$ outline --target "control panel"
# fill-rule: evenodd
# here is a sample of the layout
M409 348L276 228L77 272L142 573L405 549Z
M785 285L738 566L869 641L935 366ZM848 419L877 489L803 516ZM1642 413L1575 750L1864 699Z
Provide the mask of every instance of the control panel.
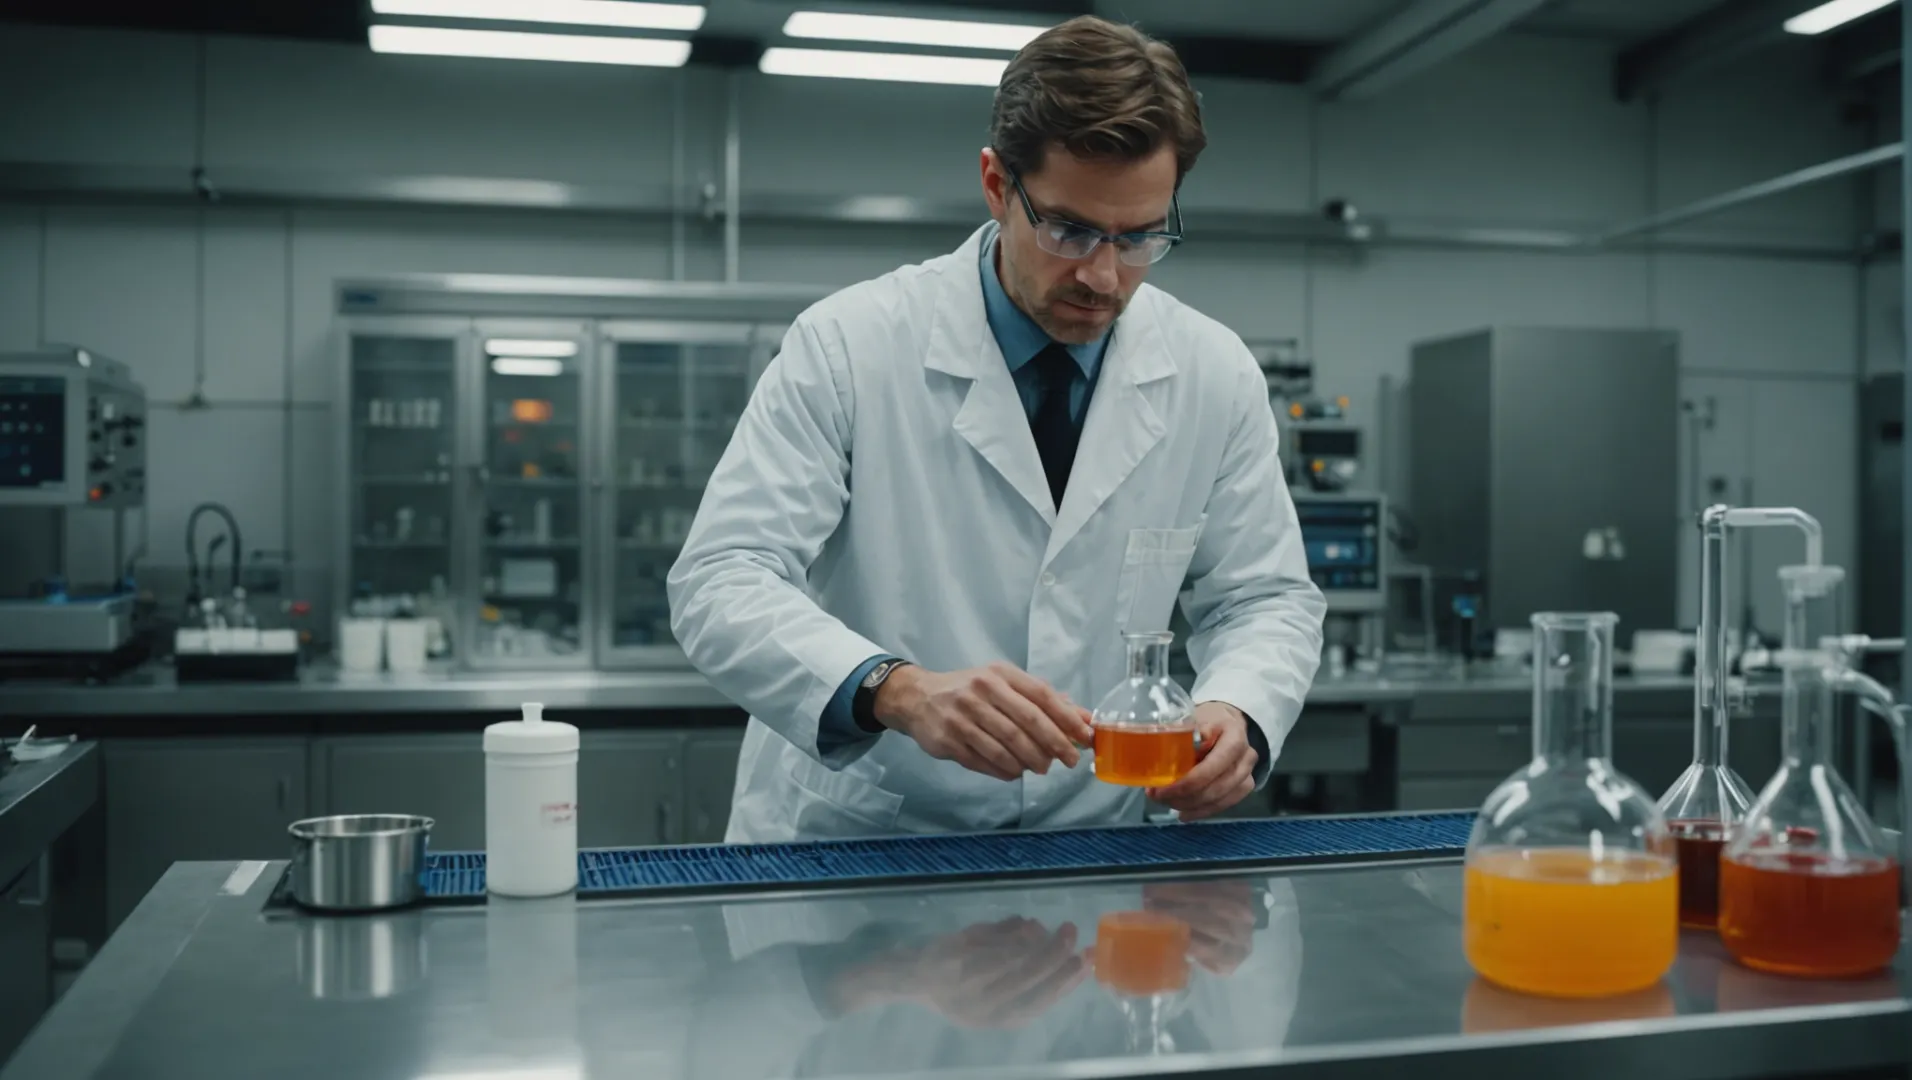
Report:
M1386 568L1385 500L1378 496L1348 495L1331 497L1311 495L1294 498L1311 577L1327 599L1331 610L1377 611L1385 609Z
M0 505L83 506L124 509L145 504L147 424L145 393L123 365L81 348L68 347L28 353L0 354Z

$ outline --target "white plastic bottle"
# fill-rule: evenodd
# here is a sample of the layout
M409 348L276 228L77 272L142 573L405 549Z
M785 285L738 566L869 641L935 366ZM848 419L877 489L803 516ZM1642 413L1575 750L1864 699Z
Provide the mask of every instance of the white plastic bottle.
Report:
M543 704L525 703L522 719L487 726L483 740L486 754L486 872L489 891L503 896L532 897L558 895L574 890L577 884L577 825L576 778L580 734L571 724L543 721Z

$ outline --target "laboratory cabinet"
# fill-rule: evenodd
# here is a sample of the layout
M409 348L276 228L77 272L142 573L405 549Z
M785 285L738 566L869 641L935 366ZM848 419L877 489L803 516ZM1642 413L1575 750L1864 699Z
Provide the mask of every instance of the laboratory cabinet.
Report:
M687 737L682 774L684 789L685 829L680 841L688 843L722 843L725 837L744 731L738 730L693 733Z
M303 737L226 737L222 736L108 740L104 747L103 793L106 827L107 926L116 928L174 862L187 860L278 859L289 857L288 823L308 815L307 740Z
M0 882L0 1062L6 1061L52 1003L51 943L52 927L47 865L45 856L11 882Z
M314 790L321 792L319 814L418 814L434 819L431 847L448 851L481 850L484 846L485 763L480 732L320 737L314 740Z
M340 334L338 437L345 467L340 470L337 607L341 613L428 618L432 653L471 670L684 667L685 659L672 638L664 585L713 469L788 324L718 312L707 320L361 316L344 320Z

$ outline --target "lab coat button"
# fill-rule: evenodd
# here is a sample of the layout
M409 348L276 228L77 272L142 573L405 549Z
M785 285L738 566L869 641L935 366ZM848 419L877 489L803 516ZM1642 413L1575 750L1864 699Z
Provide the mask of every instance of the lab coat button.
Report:
M1047 587L1052 587L1056 581L1055 574L1048 572L1044 572L1039 579L1042 586Z

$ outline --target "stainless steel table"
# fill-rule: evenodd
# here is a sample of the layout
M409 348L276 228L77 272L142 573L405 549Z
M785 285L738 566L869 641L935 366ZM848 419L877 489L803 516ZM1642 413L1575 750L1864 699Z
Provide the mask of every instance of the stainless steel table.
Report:
M375 917L321 919L261 910L282 863L175 865L7 1067L0 1079L300 1077L729 1080L764 1076L1033 1077L1226 1076L1656 1078L1824 1075L1905 1065L1912 1019L1898 973L1856 982L1798 983L1735 967L1709 936L1689 935L1676 970L1659 988L1621 1000L1572 1003L1520 998L1476 981L1459 949L1460 872L1452 861L1325 868L1274 875L1165 876L644 902L503 902ZM1102 926L1107 915L1148 909L1189 924L1194 959L1183 990L1152 999L1126 998L1104 983L1152 966Z
M0 766L0 891L30 866L98 800L100 787L100 762L95 743L83 742L72 745L57 756L38 761Z

